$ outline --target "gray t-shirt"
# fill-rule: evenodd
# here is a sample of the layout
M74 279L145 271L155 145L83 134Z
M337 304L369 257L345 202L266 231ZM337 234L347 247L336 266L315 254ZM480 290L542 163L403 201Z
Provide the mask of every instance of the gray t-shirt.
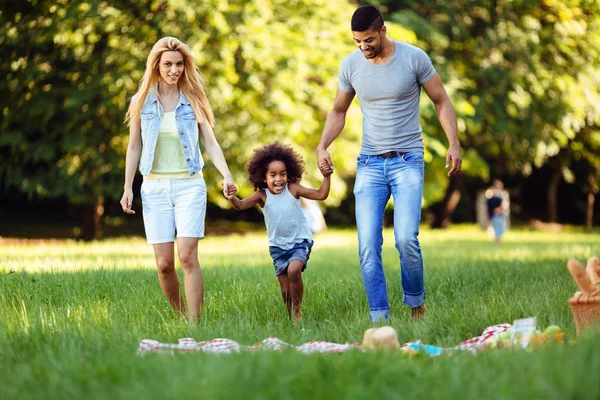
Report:
M423 150L423 143L419 104L421 85L434 76L436 72L427 54L417 47L403 42L394 41L396 47L392 58L387 64L373 64L366 59L359 48L344 59L340 67L338 86L342 92L355 92L360 102L363 116L363 130L361 154L372 155L393 151L406 151Z

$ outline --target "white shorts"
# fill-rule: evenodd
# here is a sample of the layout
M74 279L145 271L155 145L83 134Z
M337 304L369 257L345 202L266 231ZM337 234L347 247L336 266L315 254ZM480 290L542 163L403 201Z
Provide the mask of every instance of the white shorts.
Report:
M173 242L175 237L191 237L200 239L204 237L206 208L207 202L207 191L205 182L203 178L193 178L191 179L144 179L141 188L141 194L143 209L143 217L146 235L148 244L153 244Z

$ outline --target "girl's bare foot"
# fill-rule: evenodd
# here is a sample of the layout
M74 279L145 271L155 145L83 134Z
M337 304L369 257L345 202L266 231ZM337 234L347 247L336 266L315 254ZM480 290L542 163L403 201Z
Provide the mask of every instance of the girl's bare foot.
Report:
M302 315L300 311L295 311L292 320L295 324L299 325L301 321L301 317Z

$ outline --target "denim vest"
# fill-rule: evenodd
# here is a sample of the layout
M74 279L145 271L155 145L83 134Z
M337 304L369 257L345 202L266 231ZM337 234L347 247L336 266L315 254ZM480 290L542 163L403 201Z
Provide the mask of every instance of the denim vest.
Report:
M176 123L180 142L187 167L191 176L202 170L204 163L199 146L199 139L198 122L194 111L189 102L181 92L178 104L175 111L176 115ZM142 108L140 117L141 122L142 149L139 169L143 176L147 176L151 171L163 113L163 109L154 94L151 91L147 96Z

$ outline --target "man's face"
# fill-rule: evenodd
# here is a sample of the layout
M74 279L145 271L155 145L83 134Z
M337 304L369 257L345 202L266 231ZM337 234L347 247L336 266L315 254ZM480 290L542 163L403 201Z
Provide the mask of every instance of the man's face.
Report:
M368 59L372 59L376 57L381 52L385 35L385 25L378 31L373 30L361 31L363 32L352 31L354 40L358 48L362 51L364 56Z

